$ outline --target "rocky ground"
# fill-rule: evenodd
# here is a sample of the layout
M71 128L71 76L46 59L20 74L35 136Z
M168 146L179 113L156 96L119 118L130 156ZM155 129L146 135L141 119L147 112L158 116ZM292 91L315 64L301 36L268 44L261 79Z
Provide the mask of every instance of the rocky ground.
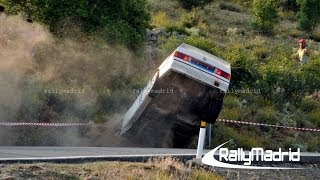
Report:
M147 32L147 41L146 54L147 54L151 57L148 57L152 60L158 59L158 58L160 54L160 46L162 45L165 38L174 37L178 38L179 39L183 39L187 37L186 35L180 34L179 33L175 31L171 32L167 32L163 29L159 28L156 28L152 29L148 29Z

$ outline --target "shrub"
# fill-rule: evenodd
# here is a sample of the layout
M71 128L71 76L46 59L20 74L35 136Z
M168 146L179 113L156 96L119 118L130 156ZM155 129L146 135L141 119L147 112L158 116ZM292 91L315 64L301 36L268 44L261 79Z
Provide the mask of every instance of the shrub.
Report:
M231 108L233 109L227 108L223 108L221 112L220 116L226 119L239 120L241 120L243 116L243 115L240 109L236 108Z
M172 26L170 26L166 28L166 31L171 32L176 32L180 34L189 35L189 34L185 27L184 27L179 24L175 24Z
M299 66L297 62L286 58L286 53L278 55L273 52L268 59L270 59L269 62L260 67L261 78L257 81L257 85L261 90L262 96L277 103L277 106L282 107L282 104L289 102L292 104L299 106L305 93L311 93L315 91L319 85L317 82L319 82L318 73L314 68L317 68L316 63L311 65L311 62L302 67L300 71L298 70Z
M225 52L221 53L221 57L231 63L232 71L232 76L230 86L230 88L241 89L241 88L245 88L254 84L258 76L258 72L256 69L257 63L251 56L251 54L246 51L245 46L244 44L235 43L231 43L228 47Z
M298 38L302 36L302 31L295 29L289 29L289 30L288 34L293 38Z
M282 125L290 126L294 126L294 128L297 124L296 119L294 117L298 115L296 115L297 109L293 110L294 108L294 106L291 106L290 103L286 103L284 106L283 110L278 114L279 121L280 121ZM293 113L294 112L296 113ZM299 123L299 120L298 121Z
M277 11L277 7L278 1L276 0L253 0L252 5L252 13L254 26L259 30L264 33L267 33L271 31L276 23L278 18Z
M244 134L235 130L234 128L228 127L222 125L217 127L216 127L213 132L214 132L213 145L216 146L217 146L227 141L231 140L231 142L226 144L225 147L233 148L240 147L246 149L250 149L253 147L264 147L262 143L261 139L257 138L257 135L251 134Z
M308 141L308 147L307 151L310 152L319 152L320 148L320 144L319 137L314 137L316 138L310 138Z
M292 148L294 143L296 142L296 139L292 137L288 137L284 139L283 146L284 149L289 150L289 148Z
M320 108L318 108L316 109L308 114L308 115L307 119L311 122L318 127L320 127Z
M191 37L187 37L185 40L186 43L194 46L207 52L212 54L219 55L220 52L219 51L217 48L216 44L210 39L209 38L193 36L189 36Z
M208 38L196 36L190 36L184 39L179 39L176 37L171 37L168 39L166 41L163 45L162 48L165 54L170 53L174 50L182 43L186 43L199 48L210 53L217 55L219 55L220 51L216 48L216 44Z
M151 19L151 26L162 28L163 28L168 32L177 32L180 34L189 34L186 30L185 25L183 21L175 21L170 18L166 12L158 11Z
M195 26L199 23L201 18L200 19L198 9L194 8L195 9L191 9L193 10L185 13L182 13L181 17L180 15L180 21L183 25L184 26L188 28L194 27Z
M173 26L174 23L167 14L168 13L160 11L158 12L157 12L152 16L151 21L151 26L163 28L167 28L168 27Z
M303 89L305 93L309 93L311 94L315 92L320 89L320 70L319 72L320 64L320 59L318 58L312 57L312 60L306 64L301 68L301 73L300 71L299 75L303 82Z
M146 7L146 0L131 0L109 1L87 1L81 0L76 2L72 1L63 0L47 1L43 2L42 0L24 0L20 1L10 0L6 0L6 5L15 9L19 9L24 15L48 26L51 32L55 33L62 28L56 25L65 18L73 17L80 20L80 22L83 26L85 31L89 33L94 32L102 28L107 28L109 33L107 33L108 40L111 39L117 42L119 38L120 43L125 44L131 47L135 48L142 44L145 36L145 29L150 25L148 24L149 18L149 14ZM112 39L115 34L124 37Z
M223 102L224 108L237 108L237 104L238 98L234 96L230 95L226 95L224 98L224 104Z
M263 60L267 58L270 54L270 49L266 47L262 46L263 47L256 47L253 49L253 53L256 59L257 58L259 60Z
M306 112L310 112L316 110L314 109L320 108L320 102L316 100L309 98L308 99L304 99L302 102L301 107L300 105L301 110L302 110Z
M165 12L171 17L179 17L180 13L184 11L185 11L176 0L160 0L162 1L156 0L148 0L148 6L151 12L156 12L160 11ZM174 12L173 10L174 8Z
M305 31L312 31L314 29L315 25L316 24L312 22L312 20L307 17L308 16L302 13L300 13L298 17L299 19L299 26L298 28Z
M318 0L297 0L298 4L300 7L300 9L298 13L299 23L299 28L305 31L313 31L318 23L320 22L319 18L320 14L320 4Z
M278 13L280 18L283 19L288 20L293 22L297 21L296 13L294 11L282 10Z
M258 122L262 123L266 123L273 124L277 122L277 113L278 113L273 106L266 106L268 107L263 107L259 109L258 110L257 115L256 113L255 118Z
M182 7L188 10L190 10L194 7L202 6L209 3L213 1L214 0L178 0L178 1Z

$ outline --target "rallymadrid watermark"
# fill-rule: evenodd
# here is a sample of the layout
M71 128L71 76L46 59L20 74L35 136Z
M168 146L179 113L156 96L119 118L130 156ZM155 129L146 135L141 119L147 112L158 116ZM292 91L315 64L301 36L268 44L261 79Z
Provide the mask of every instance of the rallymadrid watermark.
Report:
M261 93L260 89L252 89L246 88L248 89L229 89L224 93L229 94L259 94ZM220 92L225 92L221 90Z
M45 89L42 91L46 94L60 94L58 95L65 94L84 94L85 92L84 88L80 89L79 87L78 89L76 88L64 89L52 88L50 89Z
M230 141L228 141L220 145L207 153L202 159L202 163L212 166L217 167L229 168L244 169L304 169L300 168L276 167L254 166L252 166L252 162L256 161L263 162L263 161L268 162L283 162L286 155L289 161L294 162L300 162L300 148L298 148L296 152L291 151L291 149L287 152L281 150L280 147L278 151L266 150L262 148L252 148L250 152L245 152L241 147L236 150L230 150L227 148L220 148ZM214 156L217 151L219 158L216 160ZM234 163L244 162L243 165L236 164Z
M133 91L131 92L139 94L140 93L141 93L145 91L147 91L147 93L162 94L170 94L174 93L174 92L173 88L169 88L163 89L164 88L161 88L157 89L147 89L149 90L141 89L133 89Z

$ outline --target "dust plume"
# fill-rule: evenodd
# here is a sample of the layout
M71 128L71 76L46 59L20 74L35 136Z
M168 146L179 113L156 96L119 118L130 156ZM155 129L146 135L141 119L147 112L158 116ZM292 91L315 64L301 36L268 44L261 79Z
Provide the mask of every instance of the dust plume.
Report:
M136 55L126 48L108 44L97 36L82 36L77 33L76 27L66 25L61 29L74 30L74 36L81 36L76 38L70 37L58 38L54 36L42 25L35 23L30 23L17 16L10 16L0 19L0 122L84 122L101 123L110 122L115 119L114 115L120 116L127 110L135 95L132 91L133 88L141 88L148 79L146 58ZM94 127L85 129L78 128L59 130L41 130L41 128L5 129L1 130L0 145L88 145L103 146L112 143L107 135L112 135L111 130L118 125L118 120L107 128ZM10 142L7 141L10 135ZM45 136L46 141L42 142Z

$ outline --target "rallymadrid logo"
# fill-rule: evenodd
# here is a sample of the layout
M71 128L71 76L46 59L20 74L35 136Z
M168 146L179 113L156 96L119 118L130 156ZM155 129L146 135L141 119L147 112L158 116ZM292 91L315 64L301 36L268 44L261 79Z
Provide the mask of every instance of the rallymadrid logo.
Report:
M229 168L244 169L303 169L301 168L276 167L253 166L251 165L253 161L277 162L284 161L284 157L288 155L289 161L296 162L300 161L300 149L298 148L296 152L292 152L290 148L288 152L282 152L280 147L279 151L265 150L265 152L263 148L252 148L247 154L241 147L236 150L230 150L227 148L220 148L230 141L228 141L220 145L214 149L208 152L202 159L202 163L212 166L217 167ZM219 152L218 155L219 157L217 161L214 156L217 151ZM244 162L243 165L236 164L232 164L232 162Z

